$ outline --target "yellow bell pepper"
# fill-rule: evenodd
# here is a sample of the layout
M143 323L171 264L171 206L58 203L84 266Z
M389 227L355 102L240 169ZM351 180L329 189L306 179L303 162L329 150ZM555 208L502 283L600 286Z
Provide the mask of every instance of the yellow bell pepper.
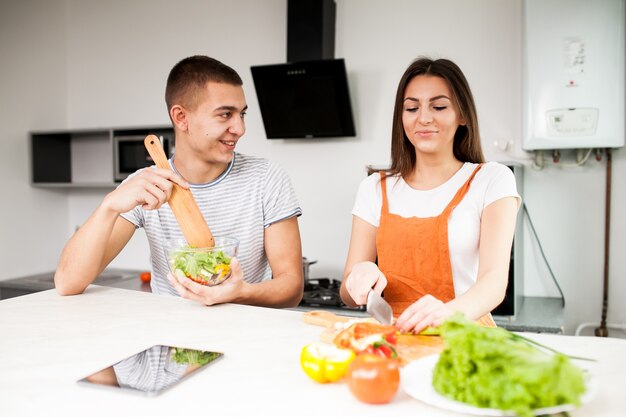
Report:
M333 345L320 342L315 342L305 346L302 350L300 358L301 366L305 373L314 380L320 383L324 383L337 381L346 374L348 366L356 356L352 350L339 348Z
M226 264L220 264L215 267L215 273L220 274L220 278L225 276L229 274L231 269L230 265Z

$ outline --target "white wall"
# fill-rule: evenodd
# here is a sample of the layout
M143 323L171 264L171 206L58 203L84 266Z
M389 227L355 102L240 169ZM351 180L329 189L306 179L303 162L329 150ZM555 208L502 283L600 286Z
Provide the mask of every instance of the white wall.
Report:
M12 57L31 47L34 61L46 57L45 75L51 70L55 82L36 93L37 105L22 113L10 111L9 121L0 126L13 151L16 167L0 167L15 176L23 195L18 201L30 207L37 198L56 209L46 217L62 229L47 233L48 252L58 252L76 225L81 224L104 196L105 191L72 191L67 199L62 192L30 189L25 175L27 131L36 127L77 128L133 126L168 123L163 97L166 74L179 59L195 53L214 56L237 69L242 76L249 106L247 132L238 151L273 158L289 172L305 214L300 219L304 255L319 262L310 269L313 276L340 277L348 245L353 199L358 184L365 175L365 164L388 164L390 122L396 85L407 64L419 54L451 58L463 68L475 94L487 159L506 161L529 158L521 149L521 0L450 0L434 2L407 0L337 0L336 56L346 58L358 137L323 140L266 140L249 69L251 65L286 62L286 0L191 1L94 1L69 0L52 3L34 0L18 8L25 24L2 25L1 44ZM569 333L581 321L598 321L600 316L603 250L604 164L592 161L582 168L565 169L549 166L542 171L525 170L525 198L552 267L567 298L566 323ZM626 320L626 308L620 301L626 285L620 275L626 266L624 232L626 225L620 215L626 207L624 150L614 153L614 170L610 321L620 322ZM525 291L528 295L558 295L528 234L526 238ZM148 251L144 236L139 232L113 266L148 268ZM41 239L42 220L24 230L12 222L7 236L3 225L0 248L22 232L26 239ZM52 51L35 38L25 36L26 28L46 22L39 30L49 34L48 43L57 40ZM47 259L38 259L26 268L13 267L11 275L53 267L51 253ZM33 68L26 63L15 62L12 75L25 84ZM515 142L505 153L493 143ZM16 210L12 214L24 222L28 216ZM3 77L1 82L15 88L15 83ZM25 120L15 128L15 117ZM29 120L36 115L46 122ZM31 103L14 92L23 103ZM43 213L34 205L32 213ZM63 45L63 29L68 35ZM29 10L29 3L39 6Z
M68 198L63 192L35 189L29 186L28 141L29 131L65 127L67 95L66 90L66 44L65 31L66 23L64 2L55 0L45 1L26 0L18 2L0 1L0 128L2 196L0 200L0 279L11 278L45 270L53 270L57 262L60 248L65 241L68 218Z

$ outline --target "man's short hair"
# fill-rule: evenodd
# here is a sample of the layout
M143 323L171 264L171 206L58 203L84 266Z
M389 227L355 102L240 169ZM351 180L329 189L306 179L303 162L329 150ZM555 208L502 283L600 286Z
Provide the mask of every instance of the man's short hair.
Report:
M224 83L239 86L243 84L241 79L235 70L217 60L207 56L195 55L184 59L177 63L171 70L167 80L165 95L165 99L168 111L176 104L182 105L190 110L194 110L201 98L201 94L205 89L208 82Z

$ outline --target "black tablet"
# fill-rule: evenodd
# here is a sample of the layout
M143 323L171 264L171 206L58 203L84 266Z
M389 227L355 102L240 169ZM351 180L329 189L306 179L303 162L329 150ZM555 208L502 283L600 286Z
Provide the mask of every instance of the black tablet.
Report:
M78 381L78 383L124 391L134 392L146 395L157 395L182 380L211 364L223 356L224 353L160 345L155 345L88 376Z

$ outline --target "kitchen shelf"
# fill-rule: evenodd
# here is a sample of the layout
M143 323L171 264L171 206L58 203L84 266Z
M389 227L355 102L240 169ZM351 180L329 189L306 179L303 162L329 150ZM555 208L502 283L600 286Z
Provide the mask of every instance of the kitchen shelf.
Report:
M114 138L120 136L145 136L149 134L166 135L173 139L174 135L172 127L162 126L149 126L132 128L112 128L57 131L31 132L29 153L30 161L30 184L35 187L56 188L115 188L119 183L115 178L115 161Z

